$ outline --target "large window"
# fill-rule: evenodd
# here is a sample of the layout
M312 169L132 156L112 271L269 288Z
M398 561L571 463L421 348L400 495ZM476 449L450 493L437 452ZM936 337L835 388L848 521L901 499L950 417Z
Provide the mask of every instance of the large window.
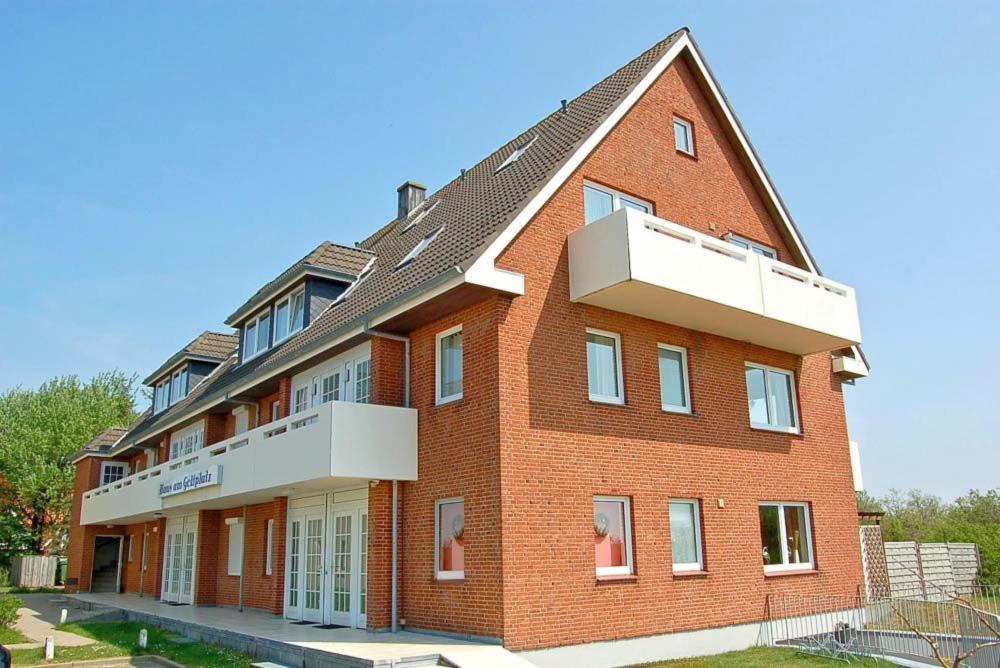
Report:
M370 403L371 399L371 362L369 357L355 362L355 394L354 401L358 403Z
M621 208L629 208L648 213L652 213L652 207L650 203L603 186L587 183L584 187L584 198L585 220L587 224L604 217Z
M687 353L685 348L660 343L658 347L658 356L661 398L661 406L664 411L686 413L691 413L691 408L687 364Z
M773 259L777 259L777 251L773 248L733 234L729 234L728 237L729 242L740 247L766 257Z
M588 328L586 332L588 383L589 398L593 401L624 404L624 397L621 358L621 342L618 334Z
M593 528L596 571L597 577L628 575L633 573L630 501L627 497L618 497L596 496L594 500L594 524Z
M129 467L127 463L103 462L101 466L101 486L106 485L122 479L128 475L129 471Z
M464 501L460 498L452 498L435 501L435 530L436 578L441 579L464 579Z
M671 538L673 570L677 572L703 571L699 502L692 499L674 499L669 502L669 517Z
M436 390L436 402L439 404L461 399L463 395L463 338L461 325L439 333L436 337L436 366L435 370Z
M675 136L675 145L677 150L686 154L693 156L695 155L695 150L693 130L693 124L686 120L678 117L674 117L673 121Z
M792 433L798 433L799 426L794 377L793 372L748 362L746 366L746 379L749 407L750 422L752 427Z
M169 376L157 384L154 389L153 407L155 412L159 412L172 405L187 396L189 392L189 371L187 366L175 371Z
M203 425L199 424L195 427L184 430L171 435L170 459L188 455L193 453L202 447L203 443L204 430Z
M812 540L808 505L804 503L782 502L764 502L759 505L759 513L763 563L765 571L776 571L802 569L809 569L813 568Z
M275 330L274 342L278 343L304 327L305 299L305 290L300 290L278 302L275 307L274 326Z
M267 350L270 344L270 337L271 321L270 310L266 310L255 319L246 324L244 330L244 339L243 360L245 361Z

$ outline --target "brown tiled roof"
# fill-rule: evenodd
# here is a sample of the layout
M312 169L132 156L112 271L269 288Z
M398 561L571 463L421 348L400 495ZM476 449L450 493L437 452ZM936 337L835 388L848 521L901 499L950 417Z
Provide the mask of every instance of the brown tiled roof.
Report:
M255 308L263 303L267 298L304 272L310 270L342 276L349 281L357 278L374 257L373 253L367 250L335 244L329 241L325 241L260 289L226 319L226 324L235 325Z
M345 298L333 304L300 333L267 352L239 366L229 364L199 386L201 390L146 421L126 437L129 442L148 437L159 424L165 424L243 384L327 342L352 327L377 308L425 288L440 278L457 274L457 268L466 269L599 126L686 30L681 28L573 100L523 132L433 194L405 220L392 220L357 246L366 258L376 257L373 267ZM422 238L441 228L433 243L409 264L397 269L398 263ZM498 173L497 169L513 150L535 136L539 137L520 158ZM289 273L322 249L322 245L258 292L258 296L269 291Z
M197 359L220 362L227 358L235 351L239 336L235 333L229 334L209 331L205 331L172 356L142 382L148 385L153 383L168 371L185 359Z

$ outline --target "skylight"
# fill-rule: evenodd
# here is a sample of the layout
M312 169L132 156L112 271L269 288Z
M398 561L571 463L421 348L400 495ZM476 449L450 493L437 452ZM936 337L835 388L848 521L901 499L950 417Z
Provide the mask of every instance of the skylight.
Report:
M401 234L406 232L415 226L432 211L437 207L441 200L437 200L423 211L421 212L400 231Z
M407 254L399 263L396 268L397 269L406 265L413 261L424 249L432 243L438 234L442 231L443 227L438 229L426 236L412 249Z
M515 148L514 150L496 170L495 173L499 172L515 162L523 155L538 138L538 135L534 135L531 139Z

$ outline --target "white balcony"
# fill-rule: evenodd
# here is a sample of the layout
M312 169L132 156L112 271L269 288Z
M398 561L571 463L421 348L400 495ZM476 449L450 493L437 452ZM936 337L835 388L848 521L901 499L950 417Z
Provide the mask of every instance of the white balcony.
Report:
M132 475L83 494L81 524L122 524L149 520L168 510L225 508L266 501L277 496L330 489L338 485L378 480L417 480L417 411L413 409L335 401L291 416Z
M860 325L853 288L746 250L721 240L635 210L623 209L569 234L570 300L749 342L801 355L837 349L861 343Z

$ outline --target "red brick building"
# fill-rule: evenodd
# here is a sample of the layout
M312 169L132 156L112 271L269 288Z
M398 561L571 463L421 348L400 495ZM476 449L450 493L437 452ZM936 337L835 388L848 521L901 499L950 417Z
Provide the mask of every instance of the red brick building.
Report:
M245 607L308 622L383 629L398 627L497 640L543 666L587 658L587 665L609 665L676 653L680 644L722 650L752 643L769 592L854 593L862 578L843 391L844 383L867 374L853 289L823 277L689 33L681 29L552 114L431 195L411 181L398 190L398 217L353 247L325 242L264 286L225 320L235 334L202 333L147 378L155 404L136 424L79 453L71 532L70 587L157 597L180 604Z

